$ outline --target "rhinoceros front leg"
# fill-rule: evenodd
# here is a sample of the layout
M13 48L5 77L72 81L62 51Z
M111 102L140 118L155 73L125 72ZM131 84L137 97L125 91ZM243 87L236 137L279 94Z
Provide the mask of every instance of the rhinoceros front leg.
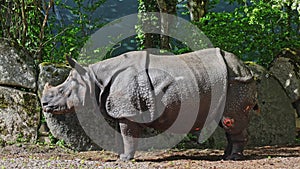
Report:
M127 161L134 158L134 156L138 143L138 139L140 132L140 126L136 123L126 119L121 119L119 122L120 129L123 141L124 148L124 152L121 154L120 155L120 159L124 161Z

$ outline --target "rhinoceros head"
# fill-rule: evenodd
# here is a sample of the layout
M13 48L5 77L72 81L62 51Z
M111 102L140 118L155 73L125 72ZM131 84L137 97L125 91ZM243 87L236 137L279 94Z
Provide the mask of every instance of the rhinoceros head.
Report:
M71 58L67 57L69 64L75 69L72 69L67 79L61 84L55 87L51 86L47 83L44 88L41 101L44 113L45 112L56 114L62 114L70 112L74 112L75 108L78 106L84 105L84 101L86 97L90 92L91 88L91 79L87 70L82 67Z

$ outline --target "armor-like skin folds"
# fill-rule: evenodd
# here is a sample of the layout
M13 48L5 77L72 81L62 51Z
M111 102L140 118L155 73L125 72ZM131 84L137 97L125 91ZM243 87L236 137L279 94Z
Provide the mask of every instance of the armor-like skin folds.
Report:
M74 68L67 79L63 84L53 87L46 85L43 93L42 104L45 112L60 114L72 111L78 106L83 105L90 99L95 99L101 113L107 117L118 121L121 134L123 139L124 149L120 157L123 161L133 159L142 127L145 126L163 131L167 130L176 133L183 133L196 131L204 127L212 121L218 119L217 123L226 131L228 145L225 150L224 159L237 160L243 158L243 149L247 141L247 128L249 121L249 111L256 105L256 86L251 73L247 67L234 55L216 48L212 48L180 55L165 56L152 55L144 51L131 52L93 64L86 68L82 67L72 59L68 57L68 62ZM193 123L189 126L183 125Z

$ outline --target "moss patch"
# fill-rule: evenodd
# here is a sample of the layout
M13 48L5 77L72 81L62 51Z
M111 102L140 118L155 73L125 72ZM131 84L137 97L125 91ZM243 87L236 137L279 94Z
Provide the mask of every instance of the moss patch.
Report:
M9 143L14 144L20 142L34 142L37 136L37 132L39 124L40 110L39 102L37 97L34 93L26 92L11 88L5 87L0 87L0 112L3 116L0 116L0 137L3 141L0 140L0 147L2 143Z
M7 100L2 96L4 95L0 95L0 108L5 109L9 107L9 103L5 101Z
M52 66L53 66L57 68L70 68L70 66L64 63L54 63L48 62L44 62L40 64L43 66L41 67Z

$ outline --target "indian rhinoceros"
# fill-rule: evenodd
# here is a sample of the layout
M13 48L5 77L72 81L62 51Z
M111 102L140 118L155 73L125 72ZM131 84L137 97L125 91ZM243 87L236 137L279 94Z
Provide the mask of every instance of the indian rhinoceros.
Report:
M221 118L216 122L225 130L228 143L224 153L224 159L235 160L243 158L243 150L247 140L247 133L246 129L249 122L249 112L256 104L256 86L252 74L249 70L235 55L217 48L211 48L180 55L161 56L149 54L147 51L134 51L84 67L80 66L76 61L67 56L68 63L74 68L64 83L55 87L46 84L43 91L42 104L44 112L58 114L70 112L89 101L88 95L97 97L89 97L95 99L101 113L107 117L113 119L118 122L120 131L123 139L124 151L120 155L120 159L127 160L134 158L139 136L144 126L164 131L168 129L175 122L180 110L187 119L179 124L183 124L194 123L188 132L192 132L202 128L209 114L216 112L210 111L210 107L219 107L211 103L219 103L213 100L213 90L212 86L219 83L224 83L219 93L226 96ZM191 109L196 104L196 116L189 119ZM182 110L180 106L184 104L188 105ZM95 83L95 87L90 87Z

